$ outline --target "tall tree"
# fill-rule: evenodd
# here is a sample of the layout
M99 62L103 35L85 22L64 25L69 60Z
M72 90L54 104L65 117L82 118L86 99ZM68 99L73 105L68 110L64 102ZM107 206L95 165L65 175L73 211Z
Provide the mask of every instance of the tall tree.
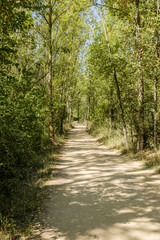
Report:
M49 124L49 133L50 139L52 146L54 143L54 126L53 109L53 87L52 80L53 82L52 76L53 72L52 63L53 65L52 58L52 53L53 55L52 48L52 30L53 22L52 17L53 19L52 13L52 9L53 7L51 3L51 0L49 0L49 18L47 22L48 24L48 31L49 41L48 45L49 49L48 73L49 91L49 105L50 109Z
M111 61L113 72L115 82L117 91L117 97L119 104L121 118L123 125L123 127L124 137L127 150L129 146L128 144L127 133L126 122L124 114L123 106L122 105L121 94L119 85L118 81L116 68L114 63L112 59ZM110 54L112 53L109 40L105 24L103 13L103 7L102 0L100 0L100 15L102 22L103 27L106 40L108 47L109 52ZM97 3L94 3L95 6L97 6Z
M143 134L144 124L143 126L144 118L143 100L144 98L144 86L142 72L142 68L141 64L142 58L142 50L140 42L141 42L140 33L140 12L139 10L140 0L135 0L136 10L136 30L137 52L138 70L138 84L139 88L138 93L138 105L139 103L138 110L139 115L138 118L139 122L138 127L138 139L137 148L138 150L142 150L143 148Z
M157 4L156 19L155 38L156 37L155 53L155 57L154 74L154 147L156 151L158 147L157 136L157 120L158 110L157 106L158 102L158 67L159 51L159 34L158 30L159 18L159 11L160 5L159 0L157 0Z

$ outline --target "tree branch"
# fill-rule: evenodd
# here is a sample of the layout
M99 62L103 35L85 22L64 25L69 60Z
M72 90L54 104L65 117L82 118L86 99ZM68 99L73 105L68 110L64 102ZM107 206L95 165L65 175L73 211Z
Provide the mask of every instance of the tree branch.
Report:
M55 18L52 22L53 25L55 21L62 15L68 11L66 10L64 11L57 16Z
M94 6L99 7L103 7L114 10L123 12L124 14L129 15L129 13L123 10L109 6L108 6L104 4L100 5L102 4L94 3Z
M45 20L48 25L49 23L49 22L47 18L46 18L44 14L42 14L42 16Z

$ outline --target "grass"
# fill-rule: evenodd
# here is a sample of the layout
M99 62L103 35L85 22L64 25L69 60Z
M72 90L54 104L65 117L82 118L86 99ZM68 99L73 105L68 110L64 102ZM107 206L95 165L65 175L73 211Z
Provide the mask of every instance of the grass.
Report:
M122 131L118 130L114 130L109 128L104 124L105 125L90 125L88 128L89 133L95 137L96 137L98 141L104 144L110 149L118 149L124 151L125 149L125 144L123 135Z
M132 153L134 152L129 152L128 155L130 157L139 160L137 161L142 161L145 168L149 169L153 169L155 172L159 174L160 172L160 150L157 151L153 150L143 150L145 151L136 152Z

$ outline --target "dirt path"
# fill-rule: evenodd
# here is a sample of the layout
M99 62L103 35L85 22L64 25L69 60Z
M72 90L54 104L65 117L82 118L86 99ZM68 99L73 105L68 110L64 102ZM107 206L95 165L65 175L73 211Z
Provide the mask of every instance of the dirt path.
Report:
M37 224L37 230L33 239L40 240L40 239L47 240L160 240L160 176L154 174L149 170L144 170L140 163L120 156L115 152L109 151L102 145L101 145L85 131L85 127L81 125L77 125L74 129L70 131L67 142L61 156L61 160L57 166L58 175L46 183L48 189L50 194L46 200L44 209L40 216L40 220Z

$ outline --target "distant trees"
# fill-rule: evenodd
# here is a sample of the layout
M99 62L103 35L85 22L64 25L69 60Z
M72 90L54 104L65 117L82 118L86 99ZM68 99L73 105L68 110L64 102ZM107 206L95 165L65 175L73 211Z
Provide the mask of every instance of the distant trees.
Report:
M86 38L86 25L82 19L82 17L79 13L83 7L84 3L79 2L78 4L74 3L72 4L67 1L53 1L49 0L49 1L44 2L44 6L40 12L40 16L37 22L37 30L39 34L39 41L40 47L43 53L43 56L47 54L44 60L46 63L44 66L44 72L48 64L48 75L46 76L48 83L49 99L50 105L49 130L50 140L53 145L54 143L54 136L57 131L63 132L63 123L66 118L71 122L72 112L72 87L75 87L74 81L76 81L75 75L77 71L80 50L83 45Z

